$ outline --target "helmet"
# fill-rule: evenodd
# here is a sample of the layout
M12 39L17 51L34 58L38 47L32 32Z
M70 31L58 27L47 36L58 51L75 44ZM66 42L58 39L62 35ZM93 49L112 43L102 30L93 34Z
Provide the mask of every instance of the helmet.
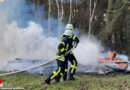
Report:
M67 24L65 28L66 28L65 33L64 31L64 35L70 36L74 35L73 34L74 29L72 24Z
M66 27L67 30L73 30L74 29L72 24L67 24Z
M71 36L73 35L73 31L71 30L65 30L64 35Z

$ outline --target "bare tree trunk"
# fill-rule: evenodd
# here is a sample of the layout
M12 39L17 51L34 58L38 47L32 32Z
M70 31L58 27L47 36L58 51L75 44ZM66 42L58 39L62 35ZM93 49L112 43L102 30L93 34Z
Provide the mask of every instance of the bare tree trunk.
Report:
M70 0L70 14L69 19L69 23L71 23L72 13L72 0Z
M49 5L48 18L48 36L50 36L50 28L51 24L50 26L51 22L50 20L51 10L51 2L52 1L48 0Z
M110 12L109 12L111 8L112 0L109 0L108 3L108 10L106 16L106 23L107 27L106 25L107 29L106 27L107 33L108 35L109 29L109 22Z
M89 12L89 27L88 38L89 40L91 28L91 19L92 7L92 0L90 0L89 5L89 9L90 7Z
M110 17L110 12L109 12L111 8L112 0L109 0L108 3L108 10L106 16L106 37L105 38L107 39L105 39L108 46L108 47L112 49L112 47L110 46L114 45L112 43L112 39L111 41L112 36L110 34L109 29Z
M88 39L90 38L91 31L92 27L92 23L95 11L98 1L99 0L95 0L94 3L94 7L92 11L92 0L90 0L90 11L89 22L89 26Z
M61 28L62 21L64 16L64 6L63 6L63 0L61 0L60 32L62 28ZM61 32L60 33L61 33Z
M58 10L58 37L60 37L60 14L59 16L60 11L59 0L56 0L56 2Z

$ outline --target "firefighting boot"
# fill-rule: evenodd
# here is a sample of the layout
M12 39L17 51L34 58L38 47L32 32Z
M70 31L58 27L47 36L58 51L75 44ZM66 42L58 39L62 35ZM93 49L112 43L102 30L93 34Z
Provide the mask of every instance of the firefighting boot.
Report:
M59 75L55 78L56 82L60 82L61 75Z
M69 77L68 81L69 80L75 80L75 77L74 79L73 74L70 74Z
M66 81L67 79L67 72L64 72L63 76L63 80Z
M49 85L51 80L52 79L48 78L44 80L46 84L48 84Z

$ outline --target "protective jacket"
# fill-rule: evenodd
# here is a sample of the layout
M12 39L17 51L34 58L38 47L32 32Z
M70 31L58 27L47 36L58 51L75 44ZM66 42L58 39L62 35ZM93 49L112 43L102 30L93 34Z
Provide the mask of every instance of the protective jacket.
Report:
M77 38L75 35L69 36L62 34L61 42L60 43L58 47L56 58L57 56L57 58L62 55L65 55L65 53L72 49L74 45L74 44L78 44L79 42L78 36ZM59 59L57 60L65 61L65 57L63 56L63 57ZM71 53L71 52L70 51L70 53Z

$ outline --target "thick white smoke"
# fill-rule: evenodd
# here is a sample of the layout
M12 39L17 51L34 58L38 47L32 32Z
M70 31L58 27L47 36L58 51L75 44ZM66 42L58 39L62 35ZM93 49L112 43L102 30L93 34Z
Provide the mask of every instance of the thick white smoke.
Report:
M14 22L13 19L15 16L17 19L17 14L19 14L19 11L15 13L13 12L15 12L17 8L21 8L15 5L20 5L24 4L24 0L5 0L5 2L1 3L0 4L0 43L0 60L12 60L16 58L34 59L45 59L49 60L54 58L55 56L56 48L52 48L57 46L57 39L55 38L49 37L45 37L46 33L42 33L45 32L45 28L44 30L40 25L35 23L36 22L30 21L28 27L23 29L18 27L18 23L17 20L14 19ZM12 19L11 23L9 23L9 19ZM20 19L19 17L19 21L21 21Z
M100 55L101 48L98 44L98 42L95 38L94 40L94 37L93 37L88 40L88 37L84 35L80 37L80 42L76 49L75 48L74 52L79 63L85 65L97 65L98 63L98 58L99 60L101 53Z
M11 24L4 23L0 24L0 42L0 69L3 69L7 62L5 61L14 60L16 58L32 59L53 60L55 58L57 43L57 39L55 38L50 37L48 38L43 34L43 30L41 26L40 28L40 25L33 23L35 22L30 22L29 27L24 29L18 28L17 24L16 22L12 22ZM23 66L21 62L21 65L16 65L12 63L13 67L8 67L9 70L14 70L14 65L15 67L15 69L24 69L25 66L29 66L28 63L24 63L24 65ZM30 66L33 66L31 64L30 62Z
M54 38L46 38L43 33L43 29L37 24L33 23L35 22L30 22L29 27L24 29L22 29L18 28L17 24L18 23L14 22L10 24L5 24L5 28L3 28L0 24L0 32L2 32L1 38L0 49L0 57L2 60L6 60L18 58L33 59L50 59L54 58L55 54L53 52L57 50L51 47L56 47L56 41L58 41Z
M18 21L22 21L20 17L17 21L18 16L16 15L20 14L18 10L17 12L16 9L20 8L20 7L16 5L22 5L24 4L24 0L5 0L5 2L1 3L0 4L0 70L1 70L6 67L7 61L12 60L16 59L14 58L32 59L38 59L47 60L51 60L55 58L57 43L57 39L52 37L46 37L47 32L45 32L47 28L43 29L40 25L35 23L36 22L31 21L29 22L28 27L24 28L20 28L18 25ZM9 70L13 69L13 71L15 66L15 69L24 69L25 67L30 65L24 63L24 65L19 65L13 64L14 67L9 67L8 66ZM9 23L10 19L12 21ZM24 14L23 12L23 16L24 18ZM15 19L12 18L16 17L15 18ZM30 64L31 66L31 63Z

